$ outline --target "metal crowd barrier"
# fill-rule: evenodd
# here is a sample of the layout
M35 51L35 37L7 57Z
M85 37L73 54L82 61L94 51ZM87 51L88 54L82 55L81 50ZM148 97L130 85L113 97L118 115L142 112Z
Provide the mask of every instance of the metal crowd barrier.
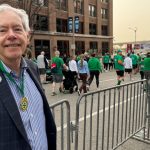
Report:
M147 99L147 107L146 120L147 118L146 127L146 133L145 131L146 137L145 135L144 140L150 140L150 71L146 72L144 72L145 77L147 80L146 85L147 89L146 87Z
M70 106L69 102L65 99L63 100L62 100L50 106L57 128L57 150L71 150L70 141Z
M143 81L138 81L97 91L87 93L80 96L77 101L76 106L76 114L75 123L73 124L70 119L70 103L66 100L62 100L50 106L57 126L57 150L72 150L70 149L79 150L113 150L117 148L130 138L140 133L140 139L150 141L150 99L148 94L148 86L150 89L150 83L146 82L148 80L141 80ZM72 134L72 138L70 135L74 130L75 134ZM74 142L71 146L71 141Z
M115 149L137 133L143 129L143 139L145 139L146 137L145 131L149 132L149 125L148 125L146 129L147 120L146 118L148 109L147 104L147 96L145 90L146 84L146 80L142 80L144 81L139 81L130 83L123 85L113 87L106 89L93 92L84 94L85 95L80 96L77 102L76 109L76 125L77 129L75 133L75 141L74 150L104 150ZM149 138L149 133L147 133L147 140Z

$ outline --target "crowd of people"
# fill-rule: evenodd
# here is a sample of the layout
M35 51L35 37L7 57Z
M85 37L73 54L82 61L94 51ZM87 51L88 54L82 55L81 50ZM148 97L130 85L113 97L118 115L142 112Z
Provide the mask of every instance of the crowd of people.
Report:
M150 72L150 52L148 52L148 53L144 55L145 54L139 55L140 54L135 54L134 51L131 53L127 53L127 55L125 56L123 55L121 50L118 50L117 55L114 56L114 66L116 71L117 77L118 82L117 85L120 85L123 80L124 82L124 78L128 73L130 76L130 80L133 80L132 76L138 73L139 72L141 76L141 80L145 78L144 76L145 72L149 70Z
M54 79L52 84L53 86L54 87L56 83L60 83L61 84L59 88L60 90L59 91L61 92L65 90L65 85L63 88L63 76L66 77L64 74L66 74L65 72L71 71L69 73L75 78L69 80L72 80L73 87L75 87L75 91L78 91L79 96L82 92L86 94L89 87L93 80L93 79L95 75L97 88L99 87L99 75L102 69L101 66L102 66L100 61L97 57L96 59L94 52L91 56L87 61L86 56L85 54L81 54L81 55L77 57L74 55L70 57L67 64L63 62L65 61L58 55L56 54L60 54L59 51L56 51L55 53L55 57L52 58L52 64L55 63L56 63L57 69L57 71L53 73L52 71L53 76L53 80ZM80 87L78 87L77 79L78 81L78 79L82 81L82 83ZM53 89L52 94L53 96L57 94L56 93ZM59 78L56 78L56 76L59 76ZM72 88L72 86L70 83L70 87Z
M149 56L148 55L140 54L142 55L136 54L135 55L134 51L131 53L127 53L126 56L122 54L122 50L119 49L115 55L110 55L109 53L105 53L105 54L102 58L97 56L94 52L90 54L86 52L83 54L76 56L74 55L70 57L64 56L66 57L61 57L59 51L57 50L55 51L55 55L52 59L51 63L56 65L56 71L54 72L51 70L53 78L52 89L52 96L55 96L57 92L56 91L55 86L56 88L56 83L60 83L59 90L60 92L64 92L65 88L64 78L68 78L68 77L73 81L73 88L70 83L70 86L69 83L69 79L66 79L68 83L68 87L69 86L72 88L71 91L78 91L78 94L85 93L90 89L90 86L95 76L96 83L96 87L99 88L99 81L100 73L104 72L108 72L115 69L117 77L117 81L116 85L120 85L123 80L124 82L124 78L129 75L130 82L134 80L133 76L139 72L141 76L141 79L144 79L144 59ZM79 79L83 82L79 88L77 80ZM40 66L39 68L40 72L46 74L45 69L44 69L40 69ZM66 75L69 70L72 76L66 76ZM43 58L43 64L46 64L47 60L45 63L45 57L41 57ZM46 78L44 78L43 83L46 83ZM40 55L44 54L43 50ZM37 63L38 65L38 60L39 56L37 58ZM47 65L42 65L46 68ZM67 90L70 88L66 88ZM73 75L74 78L72 78ZM41 80L43 79L42 77Z

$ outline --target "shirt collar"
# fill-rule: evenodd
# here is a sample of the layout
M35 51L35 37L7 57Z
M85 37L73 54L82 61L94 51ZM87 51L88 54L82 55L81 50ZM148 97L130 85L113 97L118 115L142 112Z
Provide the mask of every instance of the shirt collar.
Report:
M21 72L24 72L28 67L28 66L24 58L22 56L21 61L20 67L21 65L20 69L21 67ZM8 72L8 73L16 76L16 73L9 68L9 67L5 65L3 61L1 61L6 72Z

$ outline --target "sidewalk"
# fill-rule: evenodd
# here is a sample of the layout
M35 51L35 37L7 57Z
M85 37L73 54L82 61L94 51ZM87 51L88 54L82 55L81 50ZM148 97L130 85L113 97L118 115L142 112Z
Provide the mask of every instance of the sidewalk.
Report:
M143 142L142 141L131 138L122 145L118 148L115 150L150 150L150 144Z

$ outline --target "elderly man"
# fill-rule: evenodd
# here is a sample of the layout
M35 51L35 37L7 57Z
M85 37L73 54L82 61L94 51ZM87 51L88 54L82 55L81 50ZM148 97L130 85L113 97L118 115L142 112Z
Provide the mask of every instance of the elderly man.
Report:
M37 64L39 69L41 81L43 83L48 83L46 80L46 70L48 67L48 62L45 56L45 52L43 51L41 51L40 55L37 56Z
M31 60L25 59L22 56L26 48L29 43L29 21L26 12L20 9L17 9L3 3L0 7L0 150L56 150L56 127L45 95L41 84L38 70L37 65L32 62Z
M60 52L59 51L55 51L55 57L52 58L52 62L51 69L53 78L52 88L52 92L51 96L55 96L56 94L55 90L56 84L57 83L59 83L59 91L62 92L64 90L63 85L63 75L62 70L64 69L62 68L67 69L67 67L64 62L62 58L58 57L60 56ZM54 69L52 66L55 65L56 65L55 68L55 72Z

